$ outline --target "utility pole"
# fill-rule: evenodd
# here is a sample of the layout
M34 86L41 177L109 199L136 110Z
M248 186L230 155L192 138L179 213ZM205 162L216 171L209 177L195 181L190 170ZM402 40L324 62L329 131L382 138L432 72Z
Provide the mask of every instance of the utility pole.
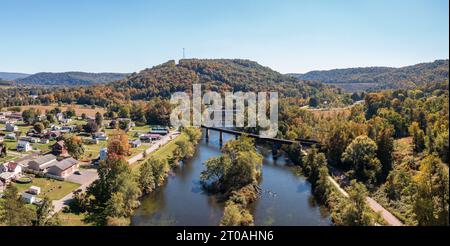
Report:
M185 56L185 48L183 48L183 59L187 58Z

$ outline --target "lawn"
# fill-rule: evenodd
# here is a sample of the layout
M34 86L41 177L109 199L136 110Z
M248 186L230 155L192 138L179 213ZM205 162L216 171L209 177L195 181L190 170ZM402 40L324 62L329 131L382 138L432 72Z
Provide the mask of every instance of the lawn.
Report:
M38 197L42 198L48 196L52 200L58 200L62 198L80 186L80 184L64 181L60 181L52 179L44 178L39 178L35 177L31 183L25 184L20 184L14 183L20 192L26 191L30 186L36 186L41 188L41 192Z
M84 160L89 160L97 158L99 155L100 149L106 147L107 145L107 141L99 141L99 143L97 144L85 144L84 146L85 150L84 154L81 159Z
M57 214L59 215L58 216L62 226L89 226L91 225L85 222L84 221L84 214L80 213L81 214L69 213L61 212Z
M31 144L33 148L33 149L37 149L41 150L42 153L46 153L50 151L51 150L51 146L54 144L55 144L56 141L51 141L47 144L45 144L35 143Z
M165 145L161 147L155 151L149 154L148 157L154 157L162 159L170 159L173 155L173 153L177 146L176 147L176 142L183 139L185 139L188 137L183 133L179 134L176 138ZM131 167L134 169L138 169L142 162L146 160L142 160L137 162Z
M62 111L66 111L68 107L70 107L74 109L76 113L77 116L81 116L84 112L87 116L94 117L97 112L99 112L103 115L106 111L104 108L98 107L92 109L91 106L79 105L73 104L69 105L63 104L63 105L59 107ZM25 110L29 108L33 108L38 109L43 113L47 110L51 110L59 106L56 104L52 105L39 105L21 106L21 111Z

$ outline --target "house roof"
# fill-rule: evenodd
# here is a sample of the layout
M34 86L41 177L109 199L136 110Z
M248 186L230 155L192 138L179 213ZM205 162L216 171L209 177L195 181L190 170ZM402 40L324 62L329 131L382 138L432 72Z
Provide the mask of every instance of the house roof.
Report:
M12 172L4 172L0 174L0 179L7 180L8 180L14 176L14 173Z
M30 185L29 190L41 190L41 188L36 186L31 186Z
M16 144L19 146L22 146L29 145L29 142L24 141L20 141Z
M55 161L57 157L52 154L48 154L46 155L45 155L35 159L34 162L35 162L40 165L45 164L43 163L47 163L51 161Z
M10 162L6 165L8 165L8 169L10 170L14 170L18 165L18 163L14 162Z
M30 199L37 196L34 195L26 192L23 192L21 195L21 197L26 199Z
M61 140L57 142L53 145L53 147L57 146L64 147L65 145L63 140Z
M77 164L79 162L73 158L68 158L61 161L54 165L54 166L62 171L66 170L71 167Z

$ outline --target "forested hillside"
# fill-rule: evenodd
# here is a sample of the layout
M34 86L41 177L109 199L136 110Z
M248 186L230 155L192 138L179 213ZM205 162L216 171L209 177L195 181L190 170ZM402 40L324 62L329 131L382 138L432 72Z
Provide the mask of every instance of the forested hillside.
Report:
M307 98L312 95L316 95L323 98L327 92L334 91L330 87L324 86L318 83L307 83L291 77L283 75L266 67L262 66L255 62L247 60L228 60L224 59L204 60L191 59L187 60L181 60L178 65L173 61L133 74L121 81L113 84L113 87L120 91L128 91L132 99L147 99L153 96L169 97L172 92L179 91L189 91L192 87L192 83L200 83L207 89L218 91L251 91L255 92L262 91L277 91L281 94L287 96L293 96L303 98Z
M56 86L82 86L98 84L104 84L118 80L123 78L128 74L112 73L95 73L73 72L66 72L62 73L39 73L23 78L17 80L18 84L31 85Z
M191 92L193 83L201 83L204 89L216 91L248 91L261 92L277 91L282 97L296 97L300 104L307 104L312 99L319 104L324 103L328 104L341 103L340 91L331 86L315 82L305 82L289 76L283 75L259 64L248 60L230 60L219 59L215 60L182 60L177 64L172 61L132 74L121 80L105 85L98 85L86 87L62 89L50 94L42 94L38 99L43 103L49 103L61 101L66 103L93 104L104 106L121 103L132 100L149 100L156 97L169 100L171 93L180 91Z
M439 83L444 81L449 77L448 68L449 64L448 60L437 60L431 63L425 63L399 68L377 67L337 69L326 71L314 71L303 74L290 74L302 80L308 80L331 84L335 84L338 86L342 86L351 90L353 84L353 88L360 88L362 83L365 89L379 90L380 89L412 89L418 86L423 86L430 83Z

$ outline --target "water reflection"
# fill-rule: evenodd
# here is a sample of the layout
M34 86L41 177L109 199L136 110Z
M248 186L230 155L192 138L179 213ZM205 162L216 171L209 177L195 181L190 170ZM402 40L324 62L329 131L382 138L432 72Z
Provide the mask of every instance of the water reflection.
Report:
M222 216L224 204L220 202L213 196L207 194L201 189L199 176L203 168L203 163L209 158L220 155L220 147L218 133L211 130L209 142L204 139L199 143L195 156L175 170L165 186L149 195L143 199L141 208L137 210L132 218L132 225L218 225ZM311 186L304 177L298 174L298 170L290 165L283 155L273 159L271 148L258 147L258 151L263 155L263 175L260 182L262 193L261 198L251 206L250 210L254 216L256 225L331 225L329 217L315 202L310 192ZM224 133L223 138L226 142L235 137Z

